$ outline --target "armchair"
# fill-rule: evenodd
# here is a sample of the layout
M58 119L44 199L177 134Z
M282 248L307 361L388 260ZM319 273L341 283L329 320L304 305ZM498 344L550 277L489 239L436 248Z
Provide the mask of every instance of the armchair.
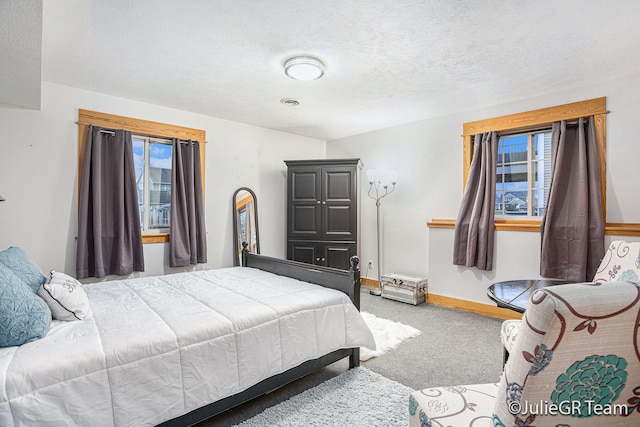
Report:
M640 426L640 284L625 282L605 283L583 283L560 285L535 291L530 298L519 333L513 344L513 352L506 364L499 383L431 388L413 392L409 400L410 426L563 426Z
M612 242L608 248L602 260L592 281L597 282L624 281L638 281L640 274L640 242L627 242L618 240ZM507 320L502 324L501 333L501 341L505 350L505 362L511 350L521 325L521 320Z

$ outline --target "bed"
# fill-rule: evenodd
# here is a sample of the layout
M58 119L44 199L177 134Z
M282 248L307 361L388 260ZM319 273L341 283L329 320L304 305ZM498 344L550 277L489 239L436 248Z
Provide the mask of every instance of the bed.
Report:
M175 426L190 425L218 414L343 358L348 357L350 368L359 365L359 346L375 348L373 336L359 313L359 292L360 280L356 257L349 272L246 253L242 256L244 266L113 281L82 285L90 301L90 313L81 321L53 321L44 337L24 345L0 348L0 426L43 425L68 425L133 426L152 425Z

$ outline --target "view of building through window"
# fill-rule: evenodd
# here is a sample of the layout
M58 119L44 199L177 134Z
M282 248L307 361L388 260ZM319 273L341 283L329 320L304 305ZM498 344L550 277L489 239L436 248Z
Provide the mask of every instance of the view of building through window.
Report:
M170 225L171 168L172 164L172 146L170 141L161 139L133 135L132 138L140 218L142 232L152 233L167 232Z
M538 131L501 136L499 140L496 175L496 208L495 215L500 216L521 216L538 217L543 215L546 206L551 178L551 130Z

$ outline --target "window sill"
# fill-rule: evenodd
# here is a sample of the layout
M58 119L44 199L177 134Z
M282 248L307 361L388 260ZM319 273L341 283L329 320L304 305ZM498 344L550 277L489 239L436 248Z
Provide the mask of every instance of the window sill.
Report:
M495 230L512 231L539 232L540 230L541 220L513 220L499 219L495 221Z
M143 244L152 243L164 243L169 242L169 234L143 234L142 237L142 242Z
M540 220L507 220L499 219L494 221L495 223L495 229L501 231L516 231L539 232L540 228ZM455 220L451 219L434 219L426 224L430 228L455 229Z
M495 220L495 230L502 231L513 231L536 232L540 232L540 220ZM605 223L605 235L634 236L640 236L640 223ZM428 228L451 229L455 229L455 220L451 219L434 219L427 223Z

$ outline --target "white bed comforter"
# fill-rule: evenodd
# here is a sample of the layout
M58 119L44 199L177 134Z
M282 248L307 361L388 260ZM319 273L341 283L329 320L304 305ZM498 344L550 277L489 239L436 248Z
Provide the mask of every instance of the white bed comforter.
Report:
M251 268L235 267L144 278L121 280L83 285L89 297L92 314L83 321L66 322L54 321L43 339L18 347L0 348L0 426L114 426L154 425L243 390L270 376L337 349L362 346L375 348L374 337L346 294Z

